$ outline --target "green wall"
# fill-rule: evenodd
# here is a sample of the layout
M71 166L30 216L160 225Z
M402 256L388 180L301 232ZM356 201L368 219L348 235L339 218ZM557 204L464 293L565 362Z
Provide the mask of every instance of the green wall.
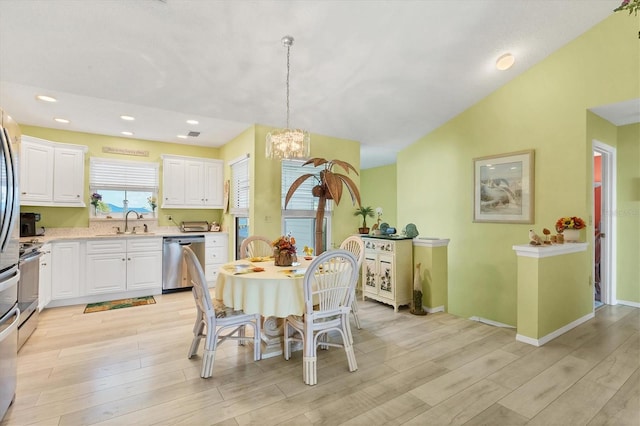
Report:
M87 208L24 206L20 207L22 212L40 212L42 218L38 225L46 228L67 227L89 227L89 161L90 157L101 157L144 162L158 162L160 166L159 185L160 183L159 200L162 196L162 164L161 155L166 154L210 158L220 158L219 148L208 148L195 146L99 135L87 133L74 132L24 125L20 125L22 134L48 140L54 142L67 143L88 146L88 151L85 157L85 192ZM221 221L221 211L216 209L163 209L158 205L158 225L163 226L169 226L174 224L165 220L165 215L172 214L174 221L179 223L184 220L200 220ZM149 157L102 153L102 147L143 150L149 151Z
M378 207L383 208L383 215L380 223L385 222L397 229L399 234L406 224L401 224L397 222L397 202L396 197L397 191L396 164L362 170L361 182L361 190L362 204L365 206L371 206L374 210ZM356 227L360 227L362 223L362 216L355 217L355 215L352 220ZM367 218L367 224L370 228L376 222L377 216L373 218Z
M640 172L640 124L620 126L617 133L617 223L617 299L621 301L634 302L640 305Z
M421 233L451 239L449 247L449 312L466 317L477 316L516 326L517 266L513 245L528 242L528 229L552 228L558 217L569 215L589 218L591 211L591 141L587 135L587 109L640 97L640 49L636 19L623 14L613 15L554 53L478 103L399 153L397 164L397 211L399 223L415 222ZM535 150L535 224L473 223L473 158L506 153L529 149ZM574 311L580 316L592 311L591 288L584 284L582 291L569 302L578 304ZM640 256L636 244L623 247L637 260ZM585 255L582 267L591 270L590 257ZM593 229L588 225L589 236Z

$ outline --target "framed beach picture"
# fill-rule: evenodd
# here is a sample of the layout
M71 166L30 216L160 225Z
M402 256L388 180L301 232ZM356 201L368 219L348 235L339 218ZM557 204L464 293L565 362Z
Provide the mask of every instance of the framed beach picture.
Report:
M534 223L534 150L527 150L513 153L483 157L474 159L474 209L473 222L512 223Z

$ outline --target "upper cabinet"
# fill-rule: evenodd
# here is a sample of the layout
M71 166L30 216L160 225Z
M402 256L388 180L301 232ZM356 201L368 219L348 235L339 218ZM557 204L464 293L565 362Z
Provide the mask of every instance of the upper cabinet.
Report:
M224 163L222 160L163 155L163 197L162 208L193 208L219 209L223 208L223 167Z
M20 150L20 205L48 206L85 207L84 186L84 158L88 148L84 146L58 143L23 135Z

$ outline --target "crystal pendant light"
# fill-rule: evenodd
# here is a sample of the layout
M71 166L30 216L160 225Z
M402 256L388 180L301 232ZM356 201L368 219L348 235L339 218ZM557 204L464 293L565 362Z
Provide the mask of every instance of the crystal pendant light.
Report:
M290 62L290 49L294 40L292 36L285 36L281 39L283 44L287 49L287 66L286 89L286 129L275 130L269 133L266 138L266 157L274 159L308 158L310 154L310 135L307 131L299 129L289 129L289 122L290 109L289 104L289 84Z

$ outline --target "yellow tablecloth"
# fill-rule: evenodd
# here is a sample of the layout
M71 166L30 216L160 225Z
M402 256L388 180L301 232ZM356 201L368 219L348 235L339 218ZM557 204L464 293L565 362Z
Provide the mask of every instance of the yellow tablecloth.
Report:
M250 314L258 313L265 317L278 317L283 318L289 315L302 315L304 311L303 270L312 262L299 258L300 265L288 267L275 267L273 259L262 262L250 262L247 258L224 265L219 271L215 289L215 297L234 309L241 309ZM234 265L248 265L266 269L261 272L254 272L242 273L242 270L236 269ZM291 270L298 270L299 274L292 276Z

